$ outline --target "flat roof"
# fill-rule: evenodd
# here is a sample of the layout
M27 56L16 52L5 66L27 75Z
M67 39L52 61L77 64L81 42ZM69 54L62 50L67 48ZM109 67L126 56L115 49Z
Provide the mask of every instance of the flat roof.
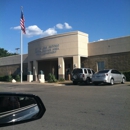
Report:
M50 39L60 37L71 35L80 34L81 35L88 36L88 34L80 31L72 31L74 32L70 32L58 34L54 35L48 36L34 40L29 42L28 44L30 44L34 42L35 41L36 42L37 41Z
M107 39L98 40L98 41L89 42L89 44L92 43L100 42L112 40L120 39L125 38L129 38L130 36L121 36L123 37L119 37Z

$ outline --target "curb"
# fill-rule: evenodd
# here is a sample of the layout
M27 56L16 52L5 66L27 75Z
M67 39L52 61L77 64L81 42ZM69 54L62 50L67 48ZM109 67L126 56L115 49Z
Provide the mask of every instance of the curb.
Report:
M21 82L23 83L19 82L14 82L16 83L8 82L0 82L1 85L1 83L4 84L21 84L22 85L27 84L31 84L44 85L57 86L67 86L65 84L55 83L48 83L44 82L46 83L34 82Z
M0 82L1 85L1 83L6 84L21 84L22 85L27 84L31 84L44 85L57 86L67 86L67 84L70 84L71 86L71 81L69 82L63 82L59 83L61 82L57 83L52 83L44 82L46 83L34 82L21 82L23 83L19 82L14 82L16 83L8 82ZM125 84L130 85L130 82L125 82ZM73 84L72 83L72 85L73 85Z

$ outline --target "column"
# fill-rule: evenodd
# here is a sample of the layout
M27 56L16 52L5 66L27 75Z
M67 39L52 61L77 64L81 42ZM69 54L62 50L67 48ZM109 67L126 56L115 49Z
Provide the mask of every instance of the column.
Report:
M63 57L59 57L58 60L58 74L59 80L61 78L65 79L65 67L64 58Z
M80 56L73 56L73 69L76 68L81 68L81 60Z
M38 77L37 79L38 75L38 63L35 59L35 61L33 61L33 71L34 81L38 81Z

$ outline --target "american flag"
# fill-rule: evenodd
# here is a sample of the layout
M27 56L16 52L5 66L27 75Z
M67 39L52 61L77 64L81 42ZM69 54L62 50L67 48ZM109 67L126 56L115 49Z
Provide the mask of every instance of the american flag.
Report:
M24 15L23 16L23 11L21 11L21 17L20 22L21 30L22 30L24 34L26 34L24 22L25 22Z

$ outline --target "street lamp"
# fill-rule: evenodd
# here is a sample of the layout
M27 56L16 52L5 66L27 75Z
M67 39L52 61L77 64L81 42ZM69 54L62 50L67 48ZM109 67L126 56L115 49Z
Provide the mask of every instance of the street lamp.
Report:
M21 48L15 48L16 52L16 54L18 54L18 50Z

